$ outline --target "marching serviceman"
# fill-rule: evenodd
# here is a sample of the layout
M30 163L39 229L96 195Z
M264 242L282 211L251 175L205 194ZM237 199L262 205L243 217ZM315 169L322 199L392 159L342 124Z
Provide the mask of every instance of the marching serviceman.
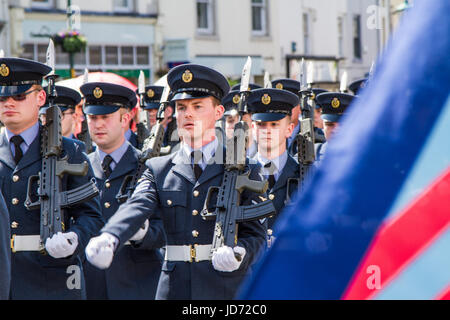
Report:
M316 162L318 163L322 160L327 148L329 140L335 133L338 129L340 120L342 116L345 112L347 108L352 102L355 96L349 94L333 92L325 92L317 95L316 99L317 103L322 109L322 113L321 117L323 121L324 127L324 131L326 142L324 143L319 143L315 144L316 154Z
M286 90L270 89L259 89L252 92L247 105L253 114L252 119L255 124L255 132L258 148L258 152L255 157L262 168L260 173L263 179L269 182L268 198L273 201L277 214L268 219L268 228L267 233L269 241L273 240L274 235L272 229L278 214L281 213L289 197L294 195L298 183L294 183L290 184L289 179L299 179L299 165L295 159L288 153L286 140L292 135L294 127L294 123L291 119L292 115L292 110L298 106L299 99L297 95Z
M221 185L224 174L224 148L215 136L215 123L223 116L224 108L220 102L230 89L225 77L216 71L200 65L188 64L176 67L168 73L168 82L172 92L172 101L176 102L177 124L183 143L177 152L167 156L151 159L147 162L148 168L133 195L110 220L100 236L92 239L86 250L86 256L93 264L105 267L109 264L117 250L138 230L145 220L157 214L161 215L167 240L164 261L157 291L156 299L232 299L235 295L257 253L264 243L265 231L264 226L258 221L240 223L236 236L237 244L234 248L223 246L211 253L213 235L215 227L215 220L203 220L201 214L209 187ZM243 203L250 204L260 198L255 194L244 191L241 198ZM260 180L255 166L250 166L250 179ZM236 253L242 256L240 260L235 258Z
M2 58L0 62L0 118L6 129L0 138L0 186L8 206L12 236L11 243L11 282L10 299L85 299L85 286L80 257L90 238L97 233L103 225L98 196L65 209L62 224L63 230L44 240L45 254L43 253L40 241L40 209L27 210L24 204L27 195L28 177L38 175L42 168L41 141L41 127L38 121L39 108L46 102L46 93L41 87L42 78L51 71L50 67L35 61L16 58ZM69 164L88 164L88 158L75 143L62 137L62 158L66 158ZM62 190L72 190L91 182L93 175L92 167L88 166L87 174L79 176L64 174L62 181ZM52 179L52 177L41 177L40 185L45 182L44 178ZM37 187L30 191L36 192Z
M87 118L90 136L97 146L97 150L89 155L100 193L103 217L106 222L117 210L119 206L116 196L126 176L134 174L138 165L139 150L135 149L124 137L123 132L127 130L130 114L127 109L136 104L136 95L131 89L118 85L98 82L83 84L80 89L86 99L84 110ZM85 269L88 299L154 299L160 273L162 261L162 257L158 249L164 245L164 237L161 219L157 218L146 221L141 229L118 251L112 264L107 270L99 270L86 262Z

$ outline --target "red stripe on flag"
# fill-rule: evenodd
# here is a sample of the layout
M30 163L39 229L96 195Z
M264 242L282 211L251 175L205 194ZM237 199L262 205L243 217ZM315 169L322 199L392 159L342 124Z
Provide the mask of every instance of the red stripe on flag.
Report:
M450 300L450 284L446 289L435 298L437 300Z
M368 299L373 297L405 268L443 232L449 224L450 218L450 166L445 173L441 176L395 218L381 227L374 239L343 296L344 299ZM374 270L379 270L381 289L374 288L367 284L377 284L373 282L375 274Z

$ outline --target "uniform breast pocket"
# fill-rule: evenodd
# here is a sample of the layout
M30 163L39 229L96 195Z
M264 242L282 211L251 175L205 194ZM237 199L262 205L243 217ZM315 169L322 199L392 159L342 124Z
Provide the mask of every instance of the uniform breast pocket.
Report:
M160 194L160 198L162 210L162 218L166 227L166 232L171 233L178 233L182 232L186 228L185 223L186 223L187 207L187 193L183 191L162 191Z

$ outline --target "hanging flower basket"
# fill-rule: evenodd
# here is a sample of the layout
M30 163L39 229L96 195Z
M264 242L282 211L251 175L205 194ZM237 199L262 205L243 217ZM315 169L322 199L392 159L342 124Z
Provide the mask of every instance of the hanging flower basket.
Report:
M59 45L62 47L62 51L68 53L78 53L85 49L87 44L86 38L77 31L61 31L56 34L52 37L55 45Z

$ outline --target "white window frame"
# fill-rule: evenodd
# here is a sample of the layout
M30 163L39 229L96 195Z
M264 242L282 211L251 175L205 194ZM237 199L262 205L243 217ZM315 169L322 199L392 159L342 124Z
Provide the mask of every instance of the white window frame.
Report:
M343 57L344 55L344 18L341 16L340 15L337 19L337 24L338 42L338 55L339 57Z
M127 2L127 6L118 6L116 5L114 0L113 1L113 8L114 12L123 13L128 13L133 11L133 0L126 0Z
M206 11L207 19L207 24L208 24L207 28L201 28L198 26L199 22L197 19L196 24L196 29L198 34L211 35L215 34L214 33L214 5L213 0L196 0L195 4L196 6L195 11L197 17L197 7L199 3L203 3L207 4L207 13Z
M31 6L32 8L43 9L49 9L54 8L54 0L48 0L44 3L40 1L34 1L32 0L31 2Z
M250 19L252 26L251 24L252 34L254 36L267 36L268 34L268 27L267 29L268 23L267 24L268 16L268 0L262 0L262 3L255 3L251 0L251 19ZM254 30L253 27L253 7L259 7L262 9L261 12L261 25L262 29L260 30Z

